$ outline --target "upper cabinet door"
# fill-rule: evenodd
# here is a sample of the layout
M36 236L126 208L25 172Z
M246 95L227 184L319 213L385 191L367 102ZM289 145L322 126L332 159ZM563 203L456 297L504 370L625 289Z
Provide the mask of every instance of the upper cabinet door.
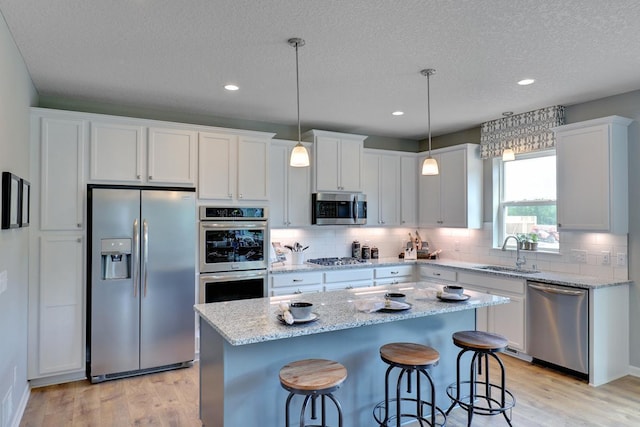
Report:
M328 191L341 191L339 178L340 170L340 139L328 137L318 137L315 142L315 159L314 166L316 189L317 192Z
M246 136L240 136L238 140L238 182L237 186L238 190L237 195L237 200L268 200L269 196L269 155L270 139L266 139Z
M577 230L611 232L617 234L626 234L628 230L628 132L627 127L631 123L631 119L615 116L561 126L555 129L556 137L558 226L563 230Z
M482 161L479 156L479 146L475 144L462 144L432 151L432 155L439 164L439 175L431 176L420 176L419 183L419 220L421 226L431 226L465 228L481 228L482 224ZM424 157L419 161L418 170L424 158Z
M311 226L310 167L289 167L290 154L296 142L279 140L271 142L270 153L270 206L269 215L270 227L274 228Z
M417 158L413 156L400 155L400 185L401 189L400 196L400 224L404 226L414 226L418 224L418 194L417 190L418 176Z
M181 129L161 128L151 127L148 132L148 165L147 178L149 182L156 184L173 184L194 186L196 181L197 132Z
M40 229L45 230L77 230L83 228L84 170L83 166L86 140L85 131L86 122L81 120L42 118L41 123L41 211L41 220Z
M201 132L199 139L199 176L198 183L200 199L212 199L224 201L266 201L269 197L269 151L271 136L216 133Z
M201 199L233 200L235 191L236 155L237 136L230 134L222 134L201 132L199 135L199 163L198 196Z
M90 180L136 183L142 183L144 179L143 162L145 134L143 126L137 126L114 123L92 121L91 125L90 170Z
M312 140L314 149L313 164L313 192L363 192L363 142L366 136L318 130L311 130L304 135L305 140Z

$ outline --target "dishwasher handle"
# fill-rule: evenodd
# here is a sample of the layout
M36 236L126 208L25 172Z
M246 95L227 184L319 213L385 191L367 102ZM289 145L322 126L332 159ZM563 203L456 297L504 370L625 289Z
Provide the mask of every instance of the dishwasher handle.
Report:
M562 289L554 287L550 287L534 284L529 283L528 285L529 287L543 292L571 296L581 296L587 291L581 290L575 290Z

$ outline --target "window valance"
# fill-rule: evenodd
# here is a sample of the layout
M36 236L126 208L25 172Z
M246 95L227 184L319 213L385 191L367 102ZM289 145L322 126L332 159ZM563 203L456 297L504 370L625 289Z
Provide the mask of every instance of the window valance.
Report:
M564 106L552 106L483 123L481 127L481 157L484 159L501 156L504 149L510 148L517 154L549 149L555 147L555 134L549 129L564 124Z

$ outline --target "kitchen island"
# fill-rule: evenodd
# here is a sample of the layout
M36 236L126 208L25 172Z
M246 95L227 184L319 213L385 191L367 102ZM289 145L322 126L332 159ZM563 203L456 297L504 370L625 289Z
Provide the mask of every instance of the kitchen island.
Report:
M280 368L291 361L307 358L323 358L335 360L348 368L348 379L335 394L342 404L345 426L373 425L372 409L384 396L384 374L386 366L379 358L379 346L391 342L413 342L432 346L440 352L441 360L432 373L437 389L437 404L447 409L449 402L445 392L447 385L455 380L455 362L458 349L452 343L451 334L459 330L475 329L475 308L508 303L508 298L469 291L470 299L462 302L443 302L438 299L432 283L413 283L390 286L195 305L195 309L200 317L200 418L206 427L232 427L244 425L284 425L284 406L287 393L280 385L278 375ZM408 311L362 313L356 309L356 301L380 298L389 290L405 293L411 306ZM278 320L279 302L297 300L312 301L318 320L308 323L287 325ZM294 400L293 404L299 408L299 401Z

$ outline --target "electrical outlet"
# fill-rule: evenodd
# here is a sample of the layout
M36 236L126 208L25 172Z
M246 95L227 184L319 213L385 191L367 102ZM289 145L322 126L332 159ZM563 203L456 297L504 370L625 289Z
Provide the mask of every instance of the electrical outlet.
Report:
M626 254L624 253L617 253L617 260L616 262L618 266L626 266Z
M602 265L610 265L611 261L610 259L610 255L611 255L609 251L602 251Z
M572 249L571 252L572 252L573 260L577 263L587 263L587 251L585 250Z

